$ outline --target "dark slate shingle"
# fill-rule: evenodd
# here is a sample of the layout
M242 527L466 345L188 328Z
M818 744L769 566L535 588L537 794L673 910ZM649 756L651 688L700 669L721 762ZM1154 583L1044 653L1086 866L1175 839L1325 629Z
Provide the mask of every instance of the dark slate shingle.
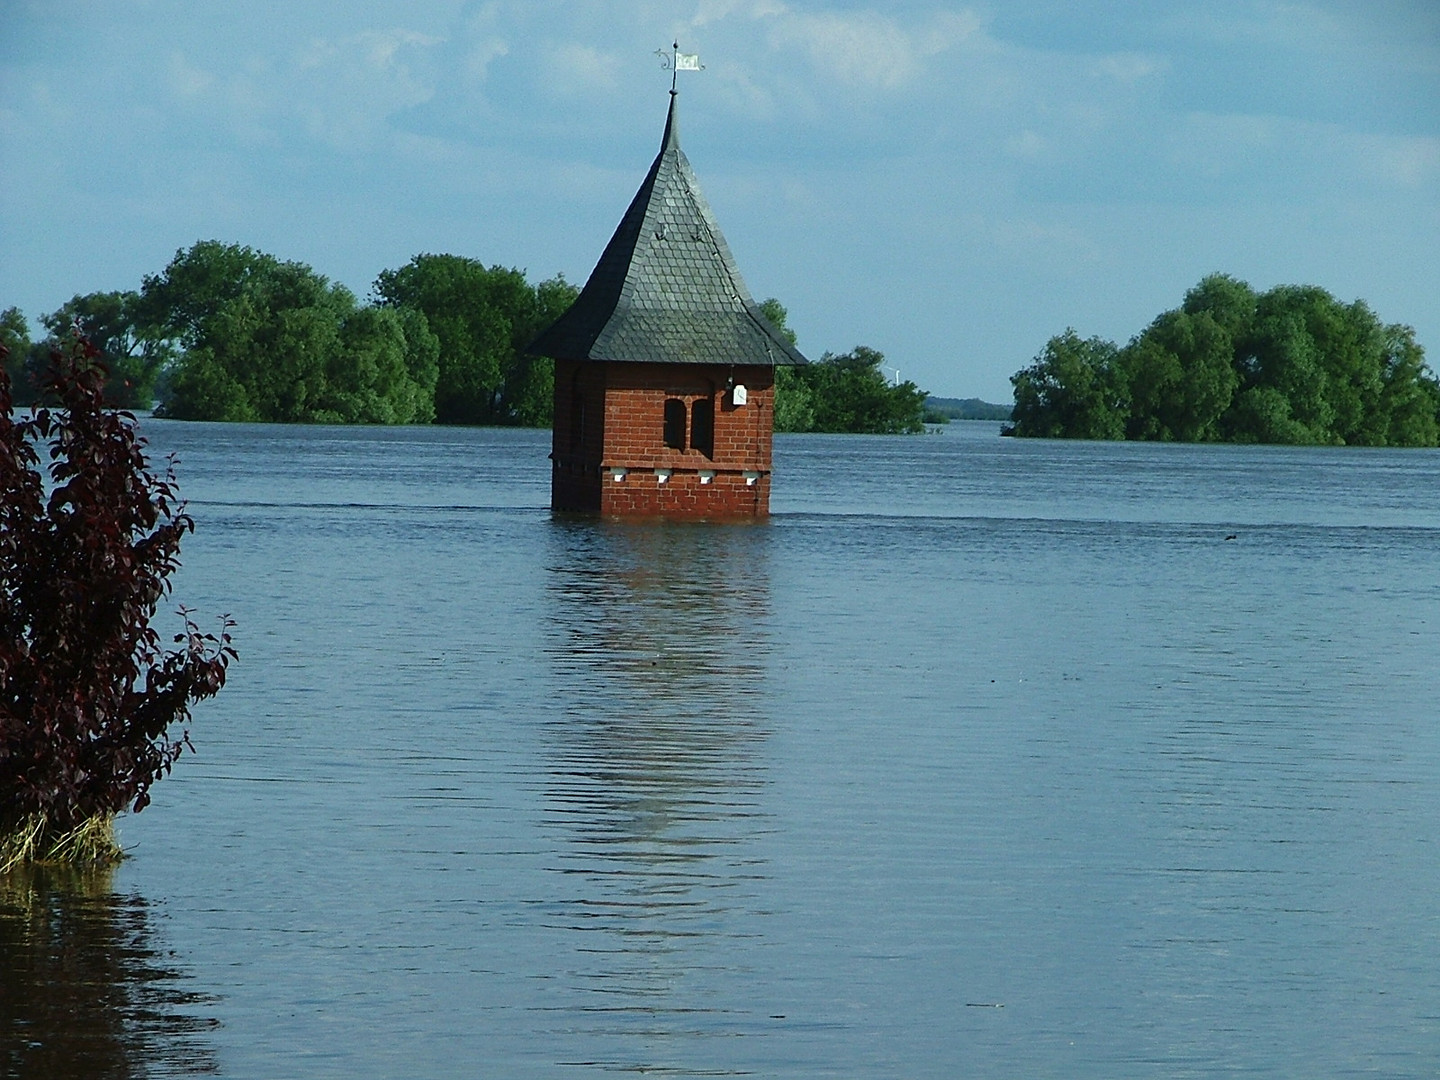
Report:
M661 150L574 305L530 346L530 352L559 359L669 363L796 365L808 362L760 312L743 281L689 163L679 146L675 95L673 91Z

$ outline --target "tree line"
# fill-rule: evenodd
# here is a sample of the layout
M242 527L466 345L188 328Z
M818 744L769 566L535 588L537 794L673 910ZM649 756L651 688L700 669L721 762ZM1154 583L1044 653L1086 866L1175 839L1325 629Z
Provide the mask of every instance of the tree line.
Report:
M1383 323L1361 299L1346 305L1320 287L1283 285L1261 293L1231 276L1213 273L1186 293L1180 308L1164 312L1123 347L1097 337L1082 339L1072 328L1050 340L1031 365L1011 376L1014 389L1013 434L1033 437L1389 446L1435 446L1440 435L1440 387L1410 326Z
M17 404L34 404L50 357L78 329L110 372L104 395L113 408L155 408L157 415L180 419L260 422L505 424L548 427L552 417L553 362L526 353L527 345L572 304L579 291L561 276L532 285L523 272L451 254L420 254L404 266L379 273L369 303L300 262L286 261L245 246L205 240L178 252L161 273L144 276L140 290L81 294L41 319L48 337L32 342L24 313L13 307L0 312L0 344L10 349L7 364ZM859 345L847 354L826 353L818 364L777 371L776 423L782 431L912 432L921 430L925 395L911 382L889 385L883 371L883 353ZM793 342L784 307L771 298L760 307Z
M554 365L523 351L530 341L572 303L578 291L561 277L531 285L523 272L448 254L419 254L403 267L379 274L369 303L300 262L285 261L245 246L205 240L179 252L161 273L144 277L140 290L79 295L41 320L50 336L35 343L29 339L27 320L16 307L0 312L0 343L10 349L9 367L18 404L29 404L38 397L38 377L73 327L93 345L110 374L105 389L107 405L147 409L157 397L156 414L181 419L260 422L549 424Z
M858 345L849 352L839 355L826 351L818 362L796 367L776 367L774 429L780 432L807 432L893 434L920 433L924 428L926 394L911 381L889 383L884 372L884 354L868 346ZM798 337L787 325L788 312L776 298L769 298L759 305L761 312L795 346Z

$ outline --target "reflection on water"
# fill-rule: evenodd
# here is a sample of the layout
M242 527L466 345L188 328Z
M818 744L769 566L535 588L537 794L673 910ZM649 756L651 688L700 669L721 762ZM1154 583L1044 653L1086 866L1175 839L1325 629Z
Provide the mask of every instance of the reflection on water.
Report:
M199 522L176 595L240 618L245 662L197 727L199 753L125 830L137 856L116 879L150 900L148 925L183 955L149 967L181 966L221 1000L168 1009L225 1023L182 1040L150 1025L152 1054L134 1049L147 983L106 964L68 984L118 1072L176 1072L175 1047L210 1043L224 1073L238 1078L575 1077L599 1072L914 1079L1379 1076L1428 1080L1440 1074L1439 738L1435 626L1440 612L1440 452L1052 443L994 438L782 437L772 519L754 527L556 521L545 508L548 435L488 430L243 429L159 423L156 447L180 450ZM0 950L7 1009L53 991L27 951L24 986L10 977L14 919ZM48 1005L50 1031L69 1004Z
M114 893L109 871L38 867L16 869L0 876L0 1073L8 1077L43 1077L53 1080L214 1074L219 1070L213 1052L201 1035L217 1023L201 1015L213 1000L182 987L185 975L171 967L154 940L149 910L143 898Z
M548 653L558 700L551 714L547 806L555 838L559 930L578 934L572 982L581 1023L617 1047L609 1059L585 1062L621 1070L689 1074L699 1040L731 1029L703 988L722 982L734 960L727 948L753 919L767 871L752 842L768 827L762 800L766 779L762 748L769 729L762 693L768 657L767 527L558 521L548 565Z

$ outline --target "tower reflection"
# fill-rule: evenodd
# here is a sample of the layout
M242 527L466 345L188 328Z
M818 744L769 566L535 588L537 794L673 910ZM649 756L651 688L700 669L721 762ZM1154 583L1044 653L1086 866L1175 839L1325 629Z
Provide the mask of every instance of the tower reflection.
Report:
M25 866L0 875L0 1075L54 1080L209 1075L219 1072L215 1053L202 1036L218 1022L197 1015L212 999L183 988L184 975L162 957L152 935L149 910L143 898L115 893L110 871Z
M590 1035L617 1035L609 1068L686 1072L680 1061L703 1054L704 1037L744 1025L748 1003L715 999L715 985L743 981L741 938L751 936L768 867L757 840L766 832L764 743L770 731L765 684L770 651L767 551L771 531L763 525L714 527L701 524L556 521L547 585L547 648L559 699L549 716L546 809L556 834L561 898L554 909L560 931L575 934L570 989Z

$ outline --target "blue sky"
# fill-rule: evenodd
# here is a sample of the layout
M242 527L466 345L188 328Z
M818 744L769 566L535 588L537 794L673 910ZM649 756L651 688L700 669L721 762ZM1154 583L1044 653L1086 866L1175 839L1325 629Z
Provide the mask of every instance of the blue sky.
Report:
M237 242L306 263L365 297L377 274L423 252L450 252L583 283L659 146L670 79L653 53L677 38L706 68L681 75L681 140L754 295L780 297L809 355L867 344L934 394L1010 400L1009 377L1066 327L1124 342L1210 271L1229 272L1263 289L1279 283L1316 283L1344 299L1365 298L1385 321L1408 323L1440 358L1440 4L1430 0L1007 0L970 4L772 0L604 3L593 0L252 0L246 4L171 0L0 0L0 307L18 305L34 320L78 292L130 288L200 238Z

